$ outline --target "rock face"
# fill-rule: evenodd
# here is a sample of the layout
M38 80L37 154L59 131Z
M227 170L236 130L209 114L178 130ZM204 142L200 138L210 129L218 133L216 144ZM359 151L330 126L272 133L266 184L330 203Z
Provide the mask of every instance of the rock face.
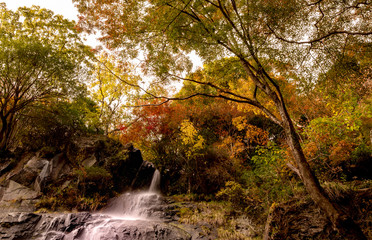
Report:
M4 194L2 198L3 201L22 200L29 200L36 199L40 194L37 192L18 183L14 181L10 180L9 183L8 187L5 190Z
M0 215L0 239L19 240L37 239L42 240L56 239L71 240L86 240L90 239L111 240L151 240L155 239L162 240L188 240L192 238L188 233L181 229L161 221L131 220L116 219L103 215L84 213L58 214L9 213Z
M0 176L0 210L5 211L17 209L35 211L34 205L35 201L45 194L51 194L51 190L62 190L66 188L73 189L77 192L84 192L87 197L94 196L97 189L97 194L104 195L110 195L110 191L120 192L131 189L139 189L148 187L151 181L152 174L155 170L154 165L142 159L141 152L130 144L126 146L121 145L121 143L108 138L104 136L92 136L90 137L81 137L73 141L64 151L54 155L46 156L42 151L24 154L20 159L13 159L9 158L1 161L0 168L2 174ZM103 174L105 182L102 182L102 177L98 174ZM82 181L87 181L81 185ZM78 174L80 170L81 175Z
M2 173L0 185L0 239L19 240L37 239L42 240L87 240L91 239L110 240L151 240L156 239L163 240L187 240L212 239L202 235L202 229L195 226L183 226L177 220L177 216L169 209L169 205L159 193L159 189L151 190L150 184L156 168L152 163L143 160L140 151L131 145L123 146L119 143L101 136L76 139L66 150L58 154L45 156L41 152L29 153L9 164L2 162L0 169ZM105 191L112 191L121 192L125 190L139 190L123 194L100 213L89 213L85 212L75 213L41 214L32 213L35 209L35 204L41 196L45 196L55 189L62 191L68 188L67 192L75 191L72 195L78 195L81 191L99 193L99 187ZM84 187L80 189L79 183L85 180ZM94 185L94 180L102 185ZM105 182L100 176L105 176ZM148 191L139 191L146 188ZM82 173L76 174L77 170ZM159 183L155 185L159 187Z
M31 213L9 213L0 215L1 222L0 225L0 239L7 239L11 240L16 239L30 239L33 234L35 228L42 216Z
M324 215L314 203L310 200L301 201L297 200L291 200L291 201L277 205L272 207L265 226L264 239L277 240L286 239L290 240L305 239L310 239L319 240L330 239L334 240L339 239L345 239L345 237L333 230L331 225ZM330 190L326 188L327 194L333 197L333 200L360 226L366 235L367 239L371 239L370 227L371 225L371 207L367 203L371 201L372 197L372 193L371 189L364 189L354 192L346 192L342 194L332 196ZM363 205L363 209L359 207Z
M192 237L186 232L176 227L160 221L155 222L153 221L143 221L141 220L129 221L117 219L103 219L97 218L97 219L86 225L88 226L77 229L70 233L66 235L64 239L92 239L94 235L95 239L108 240L114 240L118 239L123 240L151 240L155 239L160 240L188 240Z
M327 239L327 236L321 236L328 223L327 220L321 212L311 203L303 204L299 204L295 202L284 206L277 206L271 211L270 215L266 224L265 235L265 239ZM275 228L275 231L271 230Z
M0 239L23 240L29 239L46 240L91 240L95 239L106 240L151 240L155 239L160 240L189 240L214 239L201 234L204 231L196 226L187 225L189 226L182 225L177 221L177 217L166 199L159 194L159 172L153 174L150 187L147 190L127 192L113 199L109 203L107 207L96 213L89 213L85 212L73 213L39 214L23 212L0 213ZM11 192L21 193L17 189L24 191L30 191L29 189L11 180L9 189L16 189ZM144 162L141 165L143 169L139 169L139 174L149 168L148 163ZM25 199L28 193L32 199L34 191L29 192L25 192ZM9 196L8 193L3 196Z

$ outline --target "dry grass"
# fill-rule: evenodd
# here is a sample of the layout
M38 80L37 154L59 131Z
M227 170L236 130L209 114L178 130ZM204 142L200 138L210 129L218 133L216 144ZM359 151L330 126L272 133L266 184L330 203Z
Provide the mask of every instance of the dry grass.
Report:
M184 206L179 209L180 217L179 221L182 223L196 225L202 225L203 232L207 236L212 231L210 228L206 227L203 228L203 225L207 224L211 226L217 231L218 237L217 239L222 240L245 240L262 239L259 237L257 237L257 233L260 232L259 228L250 220L246 217L236 216L230 204L225 202L199 202L197 203L192 203L186 207Z

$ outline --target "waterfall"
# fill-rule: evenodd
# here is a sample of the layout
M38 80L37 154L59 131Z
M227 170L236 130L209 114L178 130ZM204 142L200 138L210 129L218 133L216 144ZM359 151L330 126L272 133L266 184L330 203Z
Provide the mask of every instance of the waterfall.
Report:
M161 201L159 191L160 193L160 172L155 169L150 186L147 191L133 192L128 192L121 195L109 203L108 207L102 213L108 214L115 217L119 217L128 220L145 220L151 217L152 213L159 203Z
M160 191L160 171L156 169L153 175L150 187L149 188L149 192L156 192Z
M146 237L146 234L157 234L162 234L166 233L157 230L161 225L163 214L161 206L162 200L160 193L160 173L157 169L153 175L150 187L144 191L123 193L109 203L107 208L97 213L93 213L88 221L83 225L68 233L62 232L57 230L59 226L70 225L71 219L70 215L63 217L52 219L46 228L47 230L40 239L61 239L70 240L74 239L79 240L92 240L131 239L159 239L152 237ZM168 238L159 238L163 240Z

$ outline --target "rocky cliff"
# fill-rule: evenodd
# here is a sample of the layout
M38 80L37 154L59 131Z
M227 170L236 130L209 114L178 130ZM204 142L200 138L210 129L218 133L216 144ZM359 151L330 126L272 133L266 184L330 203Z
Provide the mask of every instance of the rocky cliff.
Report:
M124 147L121 143L103 136L80 137L69 144L63 151L55 152L47 148L36 152L23 153L18 157L7 157L0 160L0 208L4 211L32 211L39 207L55 210L64 208L68 209L87 210L96 209L104 205L108 199L121 192L130 189L139 189L150 185L152 175L155 169L153 164L142 159L141 152L130 144Z

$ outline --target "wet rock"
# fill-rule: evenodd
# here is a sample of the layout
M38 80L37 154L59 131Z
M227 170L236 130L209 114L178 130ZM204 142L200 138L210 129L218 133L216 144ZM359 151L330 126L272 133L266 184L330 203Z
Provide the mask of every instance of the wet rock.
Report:
M21 240L32 239L47 240L51 239L58 240L82 240L94 238L104 240L151 240L155 239L160 240L191 240L191 236L185 231L173 225L165 223L161 221L153 221L139 220L133 221L113 218L103 215L92 215L88 213L52 214L44 214L40 215L31 213L9 213L7 214L0 214L0 239Z
M89 239L93 236L98 239L105 240L151 240L155 239L160 240L191 240L191 236L185 231L177 227L161 222L139 221L141 220L133 221L125 221L117 219L111 219L108 221L98 219L93 223L87 225L82 231L78 229L71 233L66 236L66 239ZM75 233L80 231L80 234ZM73 235L76 237L71 237Z
M86 223L89 222L92 216L90 213L84 212L79 213L75 213L57 214L43 214L41 219L39 223L36 227L37 231L35 231L35 234L45 232L41 235L47 235L52 232L52 233L56 233L60 232L64 233L68 233L82 226Z
M153 163L147 161L143 161L138 170L135 177L132 182L131 187L133 189L147 189L150 185L152 177L155 171L155 167Z
M41 216L36 214L30 213L10 213L6 214L0 214L0 239L19 240L25 240L32 239L32 235L34 234L35 228L41 217Z
M36 239L43 240L54 239L52 240L64 239L64 236L76 229L80 228L85 224L90 221L91 215L90 213L80 213L58 214L43 214L25 213L15 212L17 213L0 214L0 239L11 239L23 240Z

